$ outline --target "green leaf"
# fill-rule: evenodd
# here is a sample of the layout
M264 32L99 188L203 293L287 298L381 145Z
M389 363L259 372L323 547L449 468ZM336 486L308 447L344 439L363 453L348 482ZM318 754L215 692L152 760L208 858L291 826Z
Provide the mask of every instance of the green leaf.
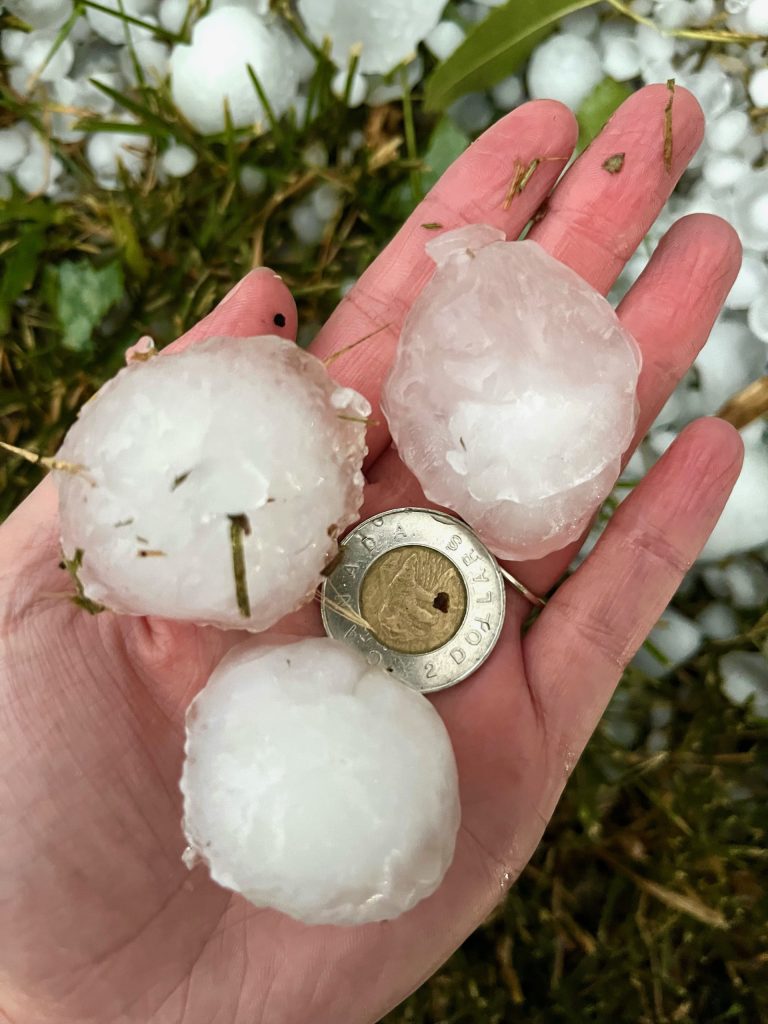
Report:
M123 276L120 264L115 261L96 269L87 259L76 262L68 261L58 265L56 311L63 330L62 344L66 348L76 351L89 351L92 347L91 334L111 307L122 298L124 291Z
M36 275L39 257L45 245L45 231L37 225L31 225L20 236L15 245L4 254L0 274L0 333L4 333L8 328L10 317L10 308L16 300L32 283Z
M443 116L432 132L427 150L423 158L424 168L422 172L422 185L424 192L432 188L450 164L462 154L471 142L469 136L458 128L450 118Z
M577 113L577 118L579 125L579 138L578 147L580 151L587 147L599 133L607 121L615 111L633 92L630 86L616 81L609 77L605 77L589 94L582 103Z
M537 43L547 36L563 16L596 4L600 0L512 0L504 6L496 9L470 32L459 48L431 74L426 84L425 105L426 110L440 110L468 92L488 88L514 72L526 60Z

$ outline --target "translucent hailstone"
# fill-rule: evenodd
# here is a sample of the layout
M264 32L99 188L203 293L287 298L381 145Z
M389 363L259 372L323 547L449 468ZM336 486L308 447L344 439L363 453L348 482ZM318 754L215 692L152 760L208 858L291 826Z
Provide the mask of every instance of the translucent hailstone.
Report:
M180 178L187 176L193 170L197 163L197 156L194 150L184 145L171 145L162 155L160 162L162 168L168 176Z
M603 75L600 57L596 48L590 41L580 36L561 33L556 33L536 48L529 63L527 79L531 98L547 98L559 100L575 110L602 79Z
M475 225L442 234L426 245L438 268L409 312L383 396L383 406L400 456L417 477L429 498L462 514L497 555L510 558L538 558L565 545L579 535L618 477L621 456L632 438L637 418L636 384L640 365L639 350L607 302L575 273L548 255L533 241L505 243L502 231L485 225Z
M87 597L116 611L261 631L309 599L321 579L321 572L336 551L336 535L355 519L362 500L364 439L368 403L355 392L336 385L317 359L286 340L271 336L248 339L215 338L183 352L130 363L85 406L64 441L58 457L86 468L81 474L57 472L63 549L68 560L83 552L79 577Z
M343 644L324 637L271 647L252 640L237 647L222 661L188 711L185 761L181 783L184 799L184 826L190 850L206 861L213 879L262 907L271 907L311 924L350 925L395 918L437 889L452 859L460 816L456 766L449 737L437 712L422 694L411 690Z
M719 561L733 555L759 548L768 544L768 517L763 513L768 507L768 447L762 439L755 443L746 445L743 468L724 510L700 557L701 561Z
M248 70L250 65L278 117L286 111L296 96L298 80L293 47L281 29L270 25L244 8L227 6L215 10L198 21L193 29L191 45L176 45L170 59L173 100L187 120L201 133L209 134L223 131L226 125L225 110L228 106L234 127L268 123L267 115Z
M418 45L437 24L445 4L445 0L390 0L385 4L371 3L367 0L298 0L298 9L312 39L320 46L327 37L332 43L331 57L339 67L347 67L352 46L361 46L359 68L364 73L386 73L413 55Z

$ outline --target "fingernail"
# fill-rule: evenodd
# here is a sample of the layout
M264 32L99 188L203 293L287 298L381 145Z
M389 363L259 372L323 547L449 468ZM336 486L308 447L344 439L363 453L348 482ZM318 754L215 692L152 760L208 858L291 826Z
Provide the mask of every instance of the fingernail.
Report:
M238 293L243 287L252 275L257 272L265 268L257 267L248 272L224 297L219 304L220 307L229 303Z

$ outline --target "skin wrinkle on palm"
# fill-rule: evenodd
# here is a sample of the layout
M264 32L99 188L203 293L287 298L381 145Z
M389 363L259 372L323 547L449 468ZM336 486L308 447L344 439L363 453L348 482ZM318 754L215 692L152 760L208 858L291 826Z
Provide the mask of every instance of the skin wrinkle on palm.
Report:
M284 1024L376 1019L410 992L481 922L534 850L571 770L618 681L619 669L599 648L601 613L611 611L610 629L627 654L658 617L679 582L679 570L650 555L631 576L625 562L628 538L664 533L679 565L694 558L716 520L738 472L742 449L736 432L721 422L706 419L685 431L619 511L592 555L556 595L522 643L519 633L520 613L510 616L496 655L473 678L434 700L450 732L459 765L464 819L455 861L438 893L396 922L354 930L308 929L271 912L257 911L212 885L199 867L190 876L174 856L181 851L177 789L182 709L235 638L175 623L84 616L68 604L39 597L58 583L53 488L43 483L0 530L0 577L11 611L3 659L14 690L4 771L15 772L8 790L22 826L7 854L19 879L12 906L17 941L7 964L10 1015L28 1019L42 1005L55 1006L57 1020L128 1020L244 1023L260 1013ZM650 411L661 404L715 318L738 264L734 234L715 218L699 215L678 226L678 244L686 253L707 245L719 259L701 268L697 287L674 272L680 316L661 377L647 361L641 398ZM656 121L666 98L654 87L637 93L611 121L611 152L618 138L627 154L625 171L610 181L610 201L626 220L626 235L639 239L659 209L647 181L659 159ZM580 251L571 243L578 229L578 196L586 202L594 185L591 162L607 156L597 144L563 178L572 200L539 222L539 242L604 289L621 266L607 245ZM575 141L575 124L565 108L547 103L524 106L488 131L483 146L504 148L511 160L535 157L542 131L560 153ZM215 333L250 335L289 301L284 284L261 273L251 275L234 300L212 314L180 344ZM477 208L511 229L511 217L527 219L543 198L551 164L543 164L506 214L501 208L502 182L487 192L472 148L448 174L458 188L471 168ZM365 515L416 494L378 427ZM359 347L332 365L335 378L376 396L391 338L373 348ZM640 345L656 352L655 296L662 253L624 301ZM342 303L314 348L321 358L365 334L364 300ZM675 107L675 167L668 188L682 169L680 154L693 150L703 125L694 100L678 89ZM387 288L424 273L425 257L415 242L403 247L397 241L385 260ZM571 552L516 571L535 590L548 588L561 575ZM317 610L311 607L284 625L318 634ZM360 295L381 293L374 266L364 277ZM649 171L642 182L626 172L632 161L646 161ZM39 678L64 682L51 700ZM359 1004L351 1006L350 977L360 981ZM419 223L436 219L429 205L417 213ZM627 135L622 125L651 125ZM48 796L55 777L59 802ZM560 616L572 632L564 638Z

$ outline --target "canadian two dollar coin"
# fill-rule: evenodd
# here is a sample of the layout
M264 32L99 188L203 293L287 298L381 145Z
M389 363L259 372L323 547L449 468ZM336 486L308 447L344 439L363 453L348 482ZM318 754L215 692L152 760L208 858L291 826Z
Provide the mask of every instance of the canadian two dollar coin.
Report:
M340 556L323 585L321 607L327 635L352 645L364 654L370 664L382 668L424 693L451 687L475 671L491 653L500 635L505 611L504 582L494 557L463 522L433 510L405 508L390 511L361 523L342 540Z

